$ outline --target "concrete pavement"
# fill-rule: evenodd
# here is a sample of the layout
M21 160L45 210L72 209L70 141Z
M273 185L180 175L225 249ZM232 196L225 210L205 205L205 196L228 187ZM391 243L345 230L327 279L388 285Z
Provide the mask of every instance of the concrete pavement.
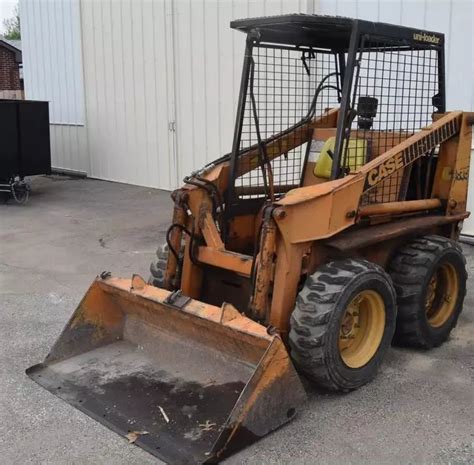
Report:
M149 263L159 242L163 239L171 214L171 203L168 192L94 180L54 176L34 178L30 202L22 207L12 204L0 204L0 464L157 464L156 459L36 385L24 373L25 368L42 360L94 277L103 270L110 270L114 275L129 276L134 272L147 276ZM309 401L295 421L228 460L227 464L361 464L432 464L473 464L474 393L472 379L474 365L473 348L474 319L473 315L474 289L470 285L463 313L449 342L442 347L428 352L391 348L376 380L358 391L344 395L324 394L308 386ZM464 246L470 272L474 271L474 247Z

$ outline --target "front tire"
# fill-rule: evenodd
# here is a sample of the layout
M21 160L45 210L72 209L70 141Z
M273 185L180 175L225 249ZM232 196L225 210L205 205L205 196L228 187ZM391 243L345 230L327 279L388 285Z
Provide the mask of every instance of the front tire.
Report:
M165 288L164 283L165 274L166 270L169 251L169 247L166 243L162 243L158 248L156 252L156 259L150 263L150 275L148 280L148 284L152 285L159 288ZM174 283L171 290L179 289L181 278L180 273L180 269L178 269L178 273L174 279ZM180 259L182 259L184 252L184 247L181 247L179 254Z
M365 260L347 259L326 264L308 278L304 287L297 297L296 306L291 318L291 328L289 339L292 357L298 369L318 385L333 391L348 391L359 387L373 379L391 342L395 328L396 312L396 302L395 291L390 278L382 268Z
M156 287L160 288L164 288L164 277L166 269L169 249L167 244L163 243L157 248L156 255L156 259L150 263L150 275L148 283Z
M466 262L459 244L444 237L432 235L418 238L401 248L397 253L390 267L390 272L397 292L398 314L395 342L400 345L428 349L439 346L447 340L452 330L456 325L459 316L462 310L466 289L467 274L466 269Z

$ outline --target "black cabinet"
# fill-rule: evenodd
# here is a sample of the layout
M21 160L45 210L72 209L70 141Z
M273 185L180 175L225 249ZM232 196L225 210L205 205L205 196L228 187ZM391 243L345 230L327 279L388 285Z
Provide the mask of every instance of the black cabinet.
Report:
M21 100L0 100L0 179L8 180L14 176L20 177L51 173L51 161L48 102Z

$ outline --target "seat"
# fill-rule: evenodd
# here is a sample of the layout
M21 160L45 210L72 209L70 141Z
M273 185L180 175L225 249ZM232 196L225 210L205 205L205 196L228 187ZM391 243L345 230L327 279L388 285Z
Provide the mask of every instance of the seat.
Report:
M351 172L355 171L366 163L367 157L368 142L366 139L354 138L349 138L347 150L347 165L350 171ZM326 140L323 146L314 168L313 173L317 178L330 179L331 175L333 160L333 155L335 148L335 137L331 137ZM345 153L345 145L342 152Z

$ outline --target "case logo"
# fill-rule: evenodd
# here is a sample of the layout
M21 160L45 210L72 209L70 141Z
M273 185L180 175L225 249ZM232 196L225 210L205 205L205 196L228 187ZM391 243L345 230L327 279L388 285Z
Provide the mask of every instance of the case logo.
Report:
M396 171L411 163L421 156L417 152L404 151L398 153L384 162L380 165L372 169L368 172L365 185L365 189L372 187L386 178Z

